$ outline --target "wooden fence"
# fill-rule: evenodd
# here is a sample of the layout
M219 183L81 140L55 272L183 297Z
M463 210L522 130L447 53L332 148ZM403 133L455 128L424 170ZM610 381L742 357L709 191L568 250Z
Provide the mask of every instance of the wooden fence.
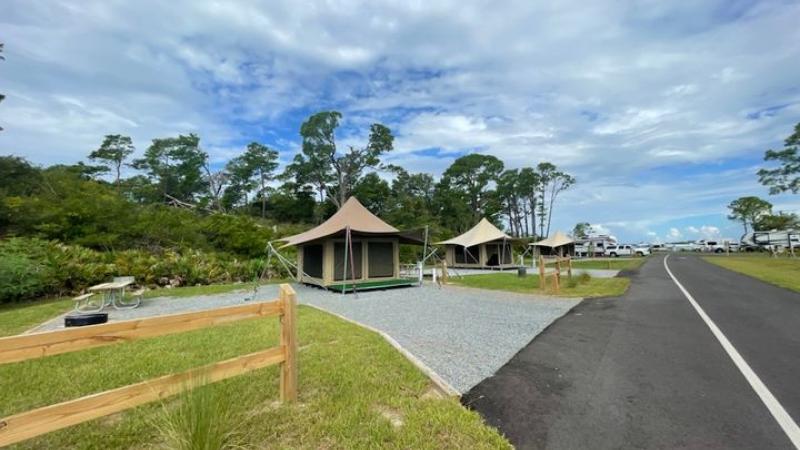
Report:
M566 268L567 273L570 278L572 277L572 261L570 256L562 257L559 256L546 258L540 255L538 261L540 288L542 291L546 290L546 282L549 275L552 279L552 288L554 293L559 293L560 289L560 280L562 268ZM546 269L548 264L554 265L553 269Z
M240 320L274 316L280 316L280 346L177 373L13 415L0 420L0 447L12 444L43 434L108 415L170 396L203 384L212 383L275 364L280 364L280 395L282 401L294 401L297 397L297 369L296 294L289 284L281 284L279 298L271 302L255 303L218 309L119 322L26 335L0 338L0 364L10 363L102 346L199 329Z

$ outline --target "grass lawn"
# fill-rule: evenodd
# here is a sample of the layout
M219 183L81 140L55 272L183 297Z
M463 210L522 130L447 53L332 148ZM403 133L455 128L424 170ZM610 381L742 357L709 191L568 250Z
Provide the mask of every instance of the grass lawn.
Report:
M477 413L465 409L453 398L430 396L431 383L424 375L378 335L314 309L301 306L298 311L299 353L299 402L291 405L277 404L279 379L277 366L259 370L205 387L231 405L235 426L232 430L245 447L296 448L511 448L496 430L485 425ZM228 324L213 328L66 354L0 366L0 417L101 391L259 350L278 343L277 318L268 318ZM163 404L155 403L55 432L18 444L18 448L149 448L162 446L164 442L157 425L166 412L175 410L179 400L168 400ZM22 317L24 308L0 310L0 320L6 321L8 315ZM41 308L45 305L35 305L28 308Z
M766 255L754 255L740 256L710 256L702 258L707 261L725 268L748 275L766 282L770 283L799 292L800 292L800 259L796 258L792 259L784 257L776 258Z
M622 270L632 270L638 268L646 261L647 257L637 257L633 258L615 258L593 259L573 259L572 263L574 268L593 269ZM530 258L525 257L526 266L530 271L531 262Z
M34 302L28 302L13 304L0 305L0 336L5 336L19 334L45 321L69 310L73 307L74 303L69 299L47 299Z
M187 286L175 288L162 288L147 290L144 295L145 298L166 297L188 297L202 295L211 295L239 291L252 291L253 287L253 283L230 283L228 284L218 284L194 286ZM275 279L268 282L260 282L261 285L281 283L288 282L283 279Z
M469 287L525 293L542 293L539 289L539 275L529 275L525 277L519 277L514 273L492 273L466 276L460 278L456 277L448 278L452 283ZM623 277L607 278L592 278L585 282L578 282L575 286L570 286L567 277L563 276L561 280L561 288L559 296L568 297L582 297L586 298L595 297L615 296L622 295L627 289L630 283L629 279ZM548 288L551 281L548 276ZM574 276L576 282L580 277Z
M573 268L594 269L628 270L638 269L647 259L643 257L637 257L635 258L618 258L602 260L592 260L588 259L584 260L573 260L572 264Z

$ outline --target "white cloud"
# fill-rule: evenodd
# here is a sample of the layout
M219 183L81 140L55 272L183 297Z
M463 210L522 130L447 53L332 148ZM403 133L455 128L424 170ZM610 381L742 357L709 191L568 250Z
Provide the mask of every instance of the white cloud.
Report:
M672 227L667 234L667 238L675 240L677 239L681 239L683 236L679 229Z

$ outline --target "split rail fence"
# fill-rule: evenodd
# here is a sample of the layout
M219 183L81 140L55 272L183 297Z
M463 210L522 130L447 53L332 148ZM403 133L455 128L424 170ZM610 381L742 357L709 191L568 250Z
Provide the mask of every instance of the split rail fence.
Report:
M560 280L563 267L567 270L568 277L572 278L572 261L570 256L560 257L562 256L550 257L545 257L540 255L538 262L540 289L546 291L547 277L552 277L552 289L554 293L559 293L560 289ZM548 269L546 265L553 265L553 268Z
M0 419L0 447L15 443L53 431L112 414L173 395L204 384L212 383L265 367L280 364L280 400L290 402L297 399L297 360L296 293L289 284L281 284L278 300L204 311L125 321L41 333L0 338L0 364L5 364L130 341L200 329L239 320L278 316L280 320L280 344L276 347L196 368L60 403L31 410Z

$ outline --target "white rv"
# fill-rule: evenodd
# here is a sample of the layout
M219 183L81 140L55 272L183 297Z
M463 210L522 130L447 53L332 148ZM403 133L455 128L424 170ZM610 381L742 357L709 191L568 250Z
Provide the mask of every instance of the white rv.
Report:
M742 236L741 241L742 248L746 250L751 251L758 248L767 250L780 252L784 249L795 250L800 249L800 230L773 230L771 231L757 231L748 233Z
M575 246L574 253L576 257L595 257L604 256L607 247L613 245L617 245L617 241L614 236L606 235L591 235L583 238L575 239Z

